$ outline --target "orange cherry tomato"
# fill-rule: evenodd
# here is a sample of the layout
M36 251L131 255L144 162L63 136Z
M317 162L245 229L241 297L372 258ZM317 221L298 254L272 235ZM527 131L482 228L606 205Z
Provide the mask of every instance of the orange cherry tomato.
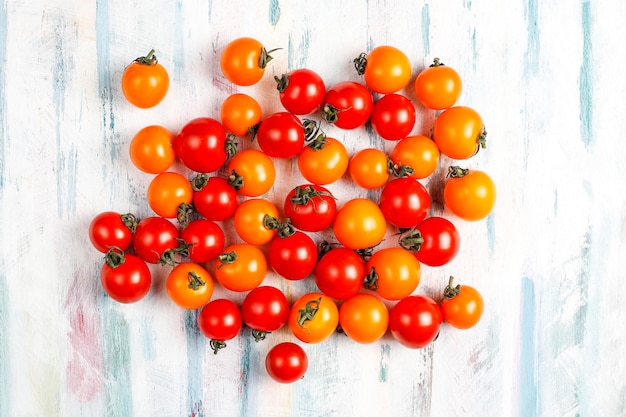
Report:
M251 134L255 128L262 120L262 110L260 104L251 96L241 93L236 93L227 97L222 104L220 112L222 123L227 130L237 136L246 136Z
M133 138L129 146L130 159L137 168L144 172L152 174L157 174L165 171L170 168L176 159L176 155L172 143L174 139L174 135L164 127L157 125L152 125L142 128Z
M345 203L337 212L333 226L333 232L338 241L346 247L356 250L370 248L379 245L384 238L386 231L386 221L382 212L377 204L370 200L365 198L355 198Z
M249 291L259 286L263 281L267 273L267 261L263 252L257 247L253 245L245 243L239 243L228 246L223 253L219 255L214 265L214 275L216 280L225 288L232 291L241 292Z
M396 92L404 88L410 81L412 69L410 61L406 55L399 49L388 45L384 45L373 48L367 55L363 54L354 61L358 72L364 76L364 80L367 85L372 91L383 94L388 94Z
M275 180L276 172L274 164L271 158L261 151L254 149L246 149L235 154L228 163L229 183L242 195L250 197L258 197L268 192L272 187Z
M433 64L419 73L415 80L414 87L418 100L427 108L435 110L443 110L451 107L456 103L460 96L462 91L462 82L458 73L453 69L441 63L439 58L435 58Z
M169 77L167 71L158 61L153 50L147 56L137 58L129 65L125 69L122 75L122 91L127 100L132 104L140 108L150 108L155 106L161 102L167 93L169 86Z
M364 285L367 289L375 290L379 296L387 300L399 300L408 296L418 287L421 276L421 267L420 263L412 252L400 247L387 247L379 250L373 253L366 265L366 269L369 273Z
M324 143L314 147L306 146L302 149L298 155L298 168L304 178L311 183L318 185L324 185L332 183L340 179L346 171L349 161L349 155L343 143L331 137L326 137Z
M273 239L277 232L276 223L279 216L278 210L274 204L268 200L260 198L252 198L246 200L239 204L234 214L234 224L235 230L239 237L248 243L255 245L263 245L268 243Z
M336 331L339 320L339 315L337 306L331 298L321 293L314 292L305 294L296 301L291 308L288 320L288 326L296 338L303 342L312 344L321 342L326 339Z
M167 171L159 174L154 177L150 183L147 190L147 197L148 203L152 210L158 215L165 218L176 218L179 213L179 206L192 203L193 197L193 190L191 184L187 178L176 172Z
M339 310L339 324L342 330L348 337L356 342L364 344L372 343L380 339L387 331L389 319L389 312L382 300L374 295L366 293L361 293L353 296L344 301Z
M410 176L417 179L422 179L428 177L437 169L440 158L440 152L435 142L426 136L417 135L415 136L410 136L401 140L396 144L391 153L390 158L394 165L394 170L398 171L401 178L404 172L408 173L410 170Z
M375 148L366 148L360 150L351 157L349 163L348 170L351 177L354 182L361 187L367 189L377 189L383 187L387 182L389 178L388 165L388 156L382 151Z
M273 58L269 55L272 51L268 52L262 44L258 40L247 37L241 37L233 40L226 45L221 54L220 59L220 63L221 69L226 78L236 85L243 86L249 86L258 82L264 74L267 63Z
M192 310L201 308L208 303L212 296L214 288L213 278L209 272L202 266L194 262L184 262L175 266L168 275L166 281L166 290L172 301L182 308Z
M450 277L450 281L444 292L444 297L440 304L444 321L455 328L462 329L468 329L475 326L479 321L482 316L484 308L484 301L481 294L472 286L462 285L453 286L453 277Z
M482 118L476 111L471 108L464 106L455 106L444 111L439 115L435 121L433 132L433 138L440 152L451 158L461 160L470 158L477 153L479 149L486 147L486 133Z
M496 199L496 188L495 184L489 175L482 171L478 170L469 170L458 167L450 167L449 172L449 178L444 187L444 204L453 214L462 219L470 221L476 221L487 217L493 209Z

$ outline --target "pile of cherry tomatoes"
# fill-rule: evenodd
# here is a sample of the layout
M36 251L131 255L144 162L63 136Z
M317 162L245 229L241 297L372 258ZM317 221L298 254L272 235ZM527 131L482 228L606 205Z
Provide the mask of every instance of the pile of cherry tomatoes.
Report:
M130 160L138 169L153 176L147 188L147 203L155 215L141 219L113 211L97 214L88 229L93 247L105 254L100 277L105 293L120 303L134 303L148 294L152 281L149 263L167 267L166 289L170 299L183 309L199 310L197 324L216 354L247 325L258 342L285 325L301 343L320 343L338 331L358 343L373 343L388 332L407 348L424 348L436 338L443 323L462 329L473 327L483 314L482 295L470 285L455 285L452 278L439 300L415 293L420 281L422 265L438 268L454 259L460 249L460 236L454 224L444 217L431 215L431 196L422 182L437 170L442 154L453 160L469 159L485 146L486 132L480 115L470 107L457 105L463 84L457 72L437 59L412 81L418 103L399 93L411 83L412 70L409 58L396 47L384 45L355 57L354 65L362 81L342 81L328 88L321 77L310 68L293 69L274 79L283 110L263 117L261 105L250 95L235 92L223 101L219 117L201 117L189 121L175 134L156 124L137 131L129 145ZM471 222L485 218L493 209L496 194L494 182L485 172L450 166L443 193L444 206L458 219ZM123 95L140 109L156 106L166 95L169 85L168 74L152 52L134 61L125 69L122 79ZM259 41L243 37L229 42L220 54L221 73L236 86L251 86L261 79L272 56ZM294 382L306 372L308 358L299 343L283 342L270 349L266 362L267 373L280 382ZM394 143L392 152L370 146L350 155L342 142L325 134L327 125L350 131L368 124L384 143ZM294 186L280 203L265 197L277 181L291 181L298 176L276 177L275 159L293 159L306 182ZM278 287L263 284L269 270L290 281L314 280L317 290L290 301ZM364 190L381 190L378 202L364 197L341 202L325 187L345 177ZM437 111L431 137L411 134L416 122L416 105ZM234 293L246 293L241 304L228 298L212 299L216 285ZM381 245L389 230L393 230L398 244ZM232 223L236 235L231 239L224 231L225 222ZM183 163L186 174L172 169L176 160ZM322 232L334 238L316 241Z

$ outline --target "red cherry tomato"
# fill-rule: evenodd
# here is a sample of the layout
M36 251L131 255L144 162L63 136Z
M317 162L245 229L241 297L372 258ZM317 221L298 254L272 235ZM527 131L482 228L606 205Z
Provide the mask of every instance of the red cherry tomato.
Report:
M268 374L276 381L282 383L292 383L302 378L306 372L308 367L308 358L304 350L297 344L290 342L283 342L273 347L267 354L265 364Z
M136 255L146 262L155 264L160 262L167 263L173 262L174 251L179 245L179 230L172 222L164 218L157 216L153 216L142 219L138 224L133 239L133 245Z
M243 323L240 309L231 299L217 299L210 302L203 307L198 316L197 321L198 327L203 335L211 340L210 344L215 354L221 349L226 347L226 341L233 339L238 335L242 327Z
M324 101L326 93L326 87L322 78L315 72L309 69L301 68L282 75L280 78L275 76L279 93L279 98L284 108L291 113L298 115L307 115L319 110Z
M135 216L129 213L123 214L111 211L107 211L99 214L92 219L89 228L89 233L90 241L97 250L103 253L108 252L112 247L116 247L123 251L127 249L132 242L133 234L137 224Z
M256 134L257 143L263 152L269 156L277 158L291 158L297 156L303 147L305 140L305 132L301 121L295 116L288 112L278 112L269 116L261 122Z
M198 174L191 182L194 191L193 196L193 205L195 209L200 215L209 220L216 221L223 221L231 218L234 214L238 206L238 195L236 190L230 185L226 179L219 177L209 177L205 174Z
M330 88L326 95L323 111L324 118L327 122L332 123L336 126L343 129L354 129L363 125L368 121L372 112L374 104L372 94L364 85L357 82L349 81L345 81L337 84Z
M290 219L293 226L301 230L309 232L318 232L326 229L331 226L335 218L337 210L336 199L327 189L320 185L309 184L305 184L296 187L289 192L286 197L284 203L284 211L285 217Z
M358 293L361 289L367 273L365 261L353 250L342 247L336 247L331 249L322 256L318 262L313 272L316 285L325 295L335 299L346 299Z
M375 132L384 139L389 140L399 140L407 137L414 127L416 119L416 110L412 103L407 97L397 94L388 94L379 99L374 105L370 121Z
M430 196L426 188L417 180L411 177L406 177L395 179L386 184L380 196L380 209L388 222L400 228L409 228L413 227L425 219L429 212L431 207L431 203Z
M318 252L316 244L309 235L301 231L297 231L292 225L291 228L282 228L270 243L268 251L268 264L281 276L290 280L300 280L309 276L313 271L317 262Z
M176 154L186 167L194 171L202 173L211 173L221 168L227 160L229 154L233 153L233 146L231 142L227 141L226 130L220 122L214 119L207 117L202 117L191 120L187 123L176 136L174 142L174 147Z
M426 296L420 295L413 295L402 299L391 309L389 319L389 328L393 337L406 347L416 349L428 346L438 335L443 321L441 309L439 305L432 299Z
M151 286L151 272L145 262L136 256L130 254L126 254L115 248L108 251L101 269L101 283L105 292L113 299L121 303L133 303L139 301L147 295Z
M277 331L285 325L288 319L290 308L289 303L285 295L280 289L270 286L260 286L251 290L245 297L242 303L241 310L244 323L253 330L253 335L256 341L264 340L267 333Z
M221 227L213 221L206 219L195 219L190 222L180 232L180 237L184 243L190 245L188 249L188 257L193 261L199 263L205 263L214 260L223 251L225 243L225 238L224 233Z
M422 263L432 267L442 266L448 263L454 259L458 253L460 248L460 236L458 231L452 222L442 217L434 216L427 218L418 224L415 229L407 233L400 241L400 245L409 250L415 253L416 258Z

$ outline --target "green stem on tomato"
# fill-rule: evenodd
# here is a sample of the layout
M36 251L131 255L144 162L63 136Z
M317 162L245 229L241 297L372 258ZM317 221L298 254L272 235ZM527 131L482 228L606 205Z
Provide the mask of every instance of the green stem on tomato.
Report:
M365 53L361 53L360 55L353 60L354 65L358 75L364 75L367 62L367 54Z
M320 296L317 300L311 300L306 303L305 307L298 311L297 322L300 327L304 327L304 324L308 321L313 320L315 315L319 310L322 299Z
M403 236L401 236L399 240L399 244L401 247L414 253L420 251L421 245L425 242L419 230L414 229L411 230Z
M461 290L461 286L459 285L453 286L454 276L450 276L448 284L444 290L444 299L450 299L455 297L459 294Z
M219 350L226 348L227 345L226 344L224 341L211 339L209 344L212 349L214 354L216 354L220 351Z
M235 170L233 169L228 179L228 183L237 191L239 191L244 185L244 180L242 176Z
M363 281L363 287L369 290L376 291L378 290L378 276L376 272L374 267L372 267L370 271Z
M238 258L237 253L234 251L228 251L230 252L225 252L217 256L218 265L217 267L218 269L228 264L231 264L235 262Z
M134 61L140 64L149 66L158 63L157 57L156 57L154 48L145 56L142 56L135 59Z

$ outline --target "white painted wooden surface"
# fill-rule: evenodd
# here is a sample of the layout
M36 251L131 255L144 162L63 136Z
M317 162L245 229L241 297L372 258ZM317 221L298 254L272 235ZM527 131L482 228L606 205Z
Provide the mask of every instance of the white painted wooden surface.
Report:
M625 316L626 180L624 48L626 5L623 1L455 0L236 1L2 0L0 10L0 416L355 416L359 415L410 416L626 416L626 337L622 322ZM388 335L379 343L361 347L340 336L306 348L311 366L304 379L292 385L275 384L265 373L262 362L271 343L256 344L243 334L216 356L195 329L193 313L183 313L167 299L161 273L148 299L126 307L104 296L97 278L102 256L90 246L86 229L92 217L105 209L150 215L144 195L149 179L128 161L128 143L137 130L155 122L176 131L189 119L202 115L218 117L221 101L233 91L249 92L261 102L265 113L280 109L271 75L304 66L320 72L328 86L345 79L358 79L350 62L356 55L383 43L402 48L411 57L415 74L437 56L458 70L465 83L461 101L482 113L489 133L488 148L466 164L489 172L499 186L496 210L485 222L458 223L464 245L455 262L442 268L425 268L418 293L438 295L451 274L483 291L487 307L481 324L469 331L443 330L437 342L422 351L403 348ZM230 39L245 35L256 37L269 47L281 47L261 84L237 89L223 79L218 66L219 52ZM150 111L133 108L121 95L120 77L126 63L154 48L171 75L171 88L164 102ZM364 129L351 132L334 131L352 152L364 146L381 146L381 141ZM294 184L283 174L296 171L293 162L278 162L282 178L268 197L278 202ZM292 298L315 287L312 283L280 283ZM344 180L332 188L343 200L361 193ZM416 132L428 134L435 115L421 110ZM441 190L446 170L441 169L427 182L434 193ZM272 342L292 339L286 330L272 335Z

